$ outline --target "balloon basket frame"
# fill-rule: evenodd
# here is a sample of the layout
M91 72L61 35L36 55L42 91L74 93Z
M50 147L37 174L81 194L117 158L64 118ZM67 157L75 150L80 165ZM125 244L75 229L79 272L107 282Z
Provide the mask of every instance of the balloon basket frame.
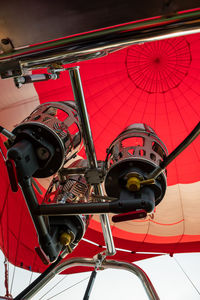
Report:
M96 260L91 258L72 258L74 259L69 259L62 262L52 268L52 265L43 273L30 285L17 296L13 300L21 300L26 299L26 300L30 299L52 279L58 274L70 268L79 266L84 267L94 267L95 269L96 264ZM160 299L154 287L146 273L138 266L134 264L112 260L104 260L101 265L100 270L111 269L125 270L130 272L137 276L141 282L149 299L152 300L158 300ZM87 295L83 298L84 300L89 299L89 293L87 298Z

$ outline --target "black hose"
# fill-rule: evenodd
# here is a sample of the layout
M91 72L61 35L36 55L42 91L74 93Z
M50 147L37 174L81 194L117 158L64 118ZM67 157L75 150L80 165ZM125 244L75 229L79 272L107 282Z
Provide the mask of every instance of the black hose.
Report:
M200 122L199 122L189 135L182 141L180 145L173 150L163 161L160 165L161 168L164 169L178 156L181 152L189 146L200 133Z
M194 141L200 133L200 122L199 122L187 137L171 152L161 163L148 177L148 179L152 178L156 179L159 175L181 152L185 149Z

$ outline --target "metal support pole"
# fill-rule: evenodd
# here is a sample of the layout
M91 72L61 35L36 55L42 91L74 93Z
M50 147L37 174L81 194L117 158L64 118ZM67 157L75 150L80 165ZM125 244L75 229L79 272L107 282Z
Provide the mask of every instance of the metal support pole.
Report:
M87 157L88 161L89 168L93 169L98 167L96 155L93 140L89 121L88 116L85 100L82 86L81 79L79 71L79 66L74 68L70 68L69 71L70 78L73 90L74 96L78 111L80 123L83 131L83 139ZM107 249L107 255L114 255L116 252L111 231L109 220L107 215L103 214L105 215L100 215L101 224L103 232L105 242ZM102 186L99 184L94 186L94 190L97 195L103 196Z
M92 271L88 284L87 288L85 292L85 294L83 298L83 300L88 300L90 296L94 283L95 279L96 279L97 271L95 270L93 271Z
M82 167L77 168L79 167L75 168L61 168L63 169L59 170L59 174L62 176L70 175L74 175L85 174L85 173L87 170L88 169L84 167L80 168Z
M20 182L20 185L28 208L35 227L37 234L38 232L39 242L42 248L47 254L47 248L48 250L48 255L51 262L55 260L57 256L57 251L56 246L52 240L52 239L49 233L44 219L43 216L39 216L34 213L35 209L38 207L38 203L33 187L32 188L31 178L27 178Z
M47 273L39 279L40 278L36 279L31 285L33 286L28 291L20 293L14 300L26 300L30 299L50 281L56 275L69 268L80 266L87 267L96 267L96 260L89 258L74 258L72 259L66 260L61 263L53 268L50 269L51 266L45 271ZM137 276L140 280L148 296L149 300L159 300L160 298L156 292L154 287L150 280L144 271L140 268L137 265L113 260L107 260L109 261L104 261L101 267L101 270L108 269L108 268L126 270L131 272ZM134 299L134 292L133 297Z
M77 215L84 214L88 215L95 214L101 214L111 212L115 213L113 209L112 211L109 202L98 202L100 203L94 202L90 202L92 203L75 203L69 204L71 203L63 204L47 204L39 205L35 208L34 213L37 216L64 216ZM118 207L116 204L116 208Z
M38 205L33 209L33 213L35 217L40 216L65 216L85 214L85 215L98 214L103 215L109 213L119 214L123 213L134 212L137 210L141 210L141 206L146 212L150 212L154 209L155 201L153 195L149 193L142 198L141 197L130 199L130 193L122 190L122 197L128 197L123 200L117 200L109 202L96 202L82 203L50 204L44 204ZM145 188L148 190L148 187ZM104 229L107 230L107 228Z

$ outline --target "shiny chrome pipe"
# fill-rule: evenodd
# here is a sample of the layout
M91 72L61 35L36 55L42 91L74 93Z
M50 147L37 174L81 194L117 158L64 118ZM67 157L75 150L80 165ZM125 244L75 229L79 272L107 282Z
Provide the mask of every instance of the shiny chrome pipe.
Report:
M157 17L145 20L123 24L111 27L77 35L33 46L17 49L9 53L2 53L0 56L0 62L8 62L14 60L19 62L22 68L27 69L34 69L44 67L48 67L51 63L56 62L62 64L77 62L84 60L93 59L106 54L134 44L149 42L169 38L192 34L200 32L200 9L196 9L188 12L179 12L172 15Z
M70 78L73 90L74 96L78 111L78 115L82 130L84 144L88 163L89 169L97 169L98 167L94 144L91 130L87 111L84 94L79 71L79 66L74 68L70 68L69 71ZM107 250L105 255L114 255L116 252L113 239L109 221L107 214L101 214L100 219L104 238ZM95 194L100 196L104 196L103 190L101 184L95 184L94 187Z

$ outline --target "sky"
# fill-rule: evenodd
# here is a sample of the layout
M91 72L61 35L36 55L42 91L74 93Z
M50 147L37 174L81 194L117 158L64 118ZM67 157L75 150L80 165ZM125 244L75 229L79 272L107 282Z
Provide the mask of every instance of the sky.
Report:
M200 252L193 254L177 254L172 257L166 255L144 260L136 263L148 274L161 300L200 300ZM147 300L148 298L139 279L128 271L111 270L99 271L97 275L96 280L91 293L90 300L110 299L119 300L131 299L142 300ZM54 299L64 300L68 299L79 300L83 299L84 293L86 289L90 274L89 272L69 275L57 275L48 285L32 298L34 300L47 300ZM12 295L15 296L33 280L39 275L13 266L9 263L9 285L12 290ZM4 258L1 252L0 257L0 296L5 296L4 279L4 269L3 262Z

